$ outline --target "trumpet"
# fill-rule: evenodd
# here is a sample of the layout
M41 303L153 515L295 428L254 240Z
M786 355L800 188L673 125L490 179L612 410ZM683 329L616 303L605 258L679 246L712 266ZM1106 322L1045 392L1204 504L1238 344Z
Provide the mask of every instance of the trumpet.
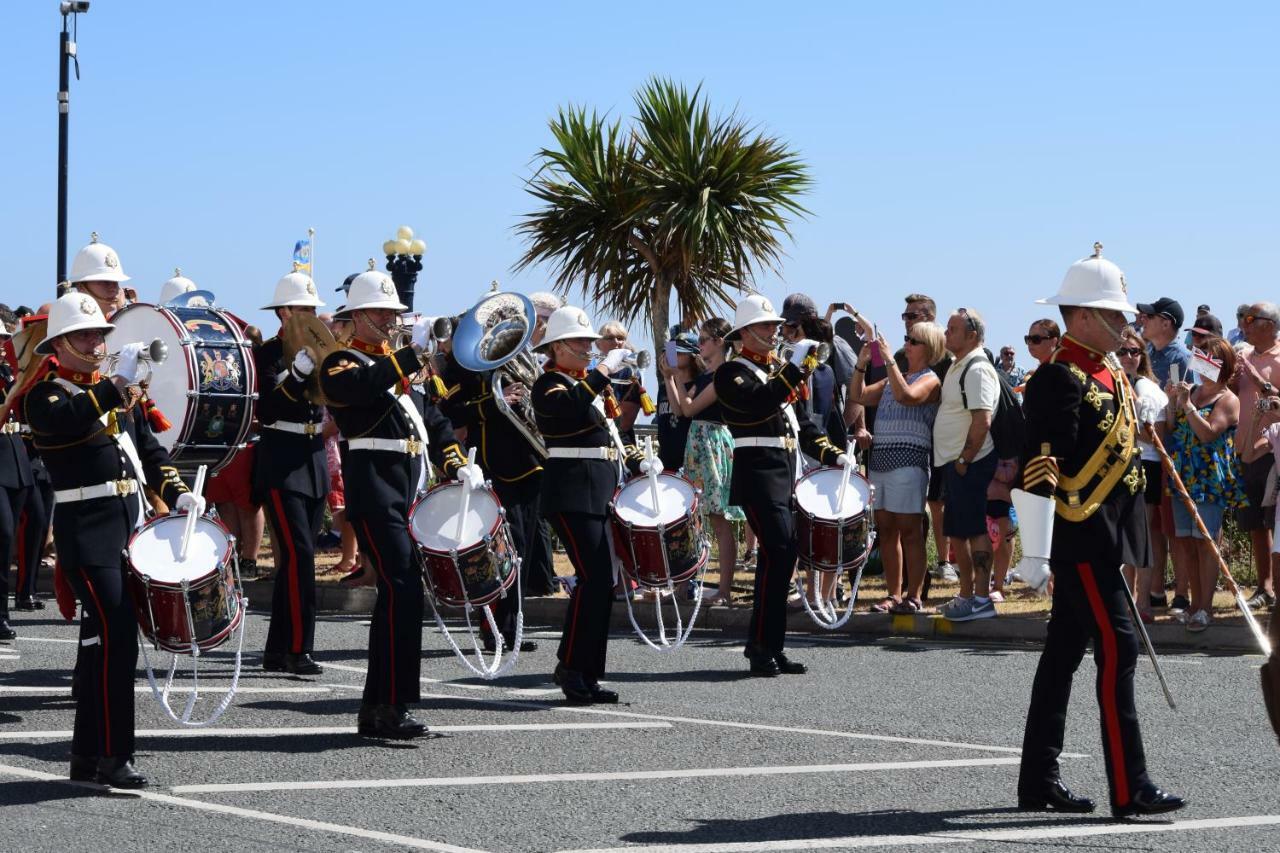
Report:
M407 345L411 340L413 330L417 323L425 315L417 314L404 314L399 316L399 322L390 330L389 337L391 346L397 349ZM451 317L443 316L431 318L431 332L430 341L433 351L441 341L449 340L454 332Z
M154 365L163 363L168 357L168 345L161 339L155 338L138 357L138 361L148 365L145 377L139 380L139 384L147 384L151 377ZM106 354L103 360L103 372L108 375L112 374L119 359L119 352Z
M827 362L831 354L831 345L824 341L811 348L810 354L821 364ZM786 342L779 346L778 353L779 357L785 361L789 361L793 355L797 344Z

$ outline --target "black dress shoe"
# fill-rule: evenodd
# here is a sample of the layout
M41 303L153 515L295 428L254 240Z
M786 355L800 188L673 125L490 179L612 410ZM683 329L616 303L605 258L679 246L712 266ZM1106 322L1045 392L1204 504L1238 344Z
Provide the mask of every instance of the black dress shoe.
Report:
M773 659L777 666L779 671L784 674L803 674L807 672L807 667L802 663L789 660L782 652L773 655Z
M296 654L291 653L284 656L284 670L290 673L300 675L317 675L323 673L323 667L314 660L309 653L304 652Z
M772 656L764 655L752 655L748 657L750 664L749 670L751 675L761 677L776 677L781 671L778 663Z
M592 691L581 672L568 669L561 664L556 667L552 678L561 688L569 703L584 705L593 704L594 700Z
M1068 813L1092 813L1096 807L1094 801L1088 798L1074 795L1061 780L1056 780L1047 785L1035 795L1019 795L1019 809L1031 811L1056 811Z
M33 611L45 609L45 603L39 599L20 597L15 600L15 609L23 611Z
M419 737L427 733L428 727L414 718L408 711L406 705L385 705L369 706L365 705L361 708L358 718L358 733L363 736L394 739L410 739Z
M525 639L520 642L519 652L529 652L536 651L538 647L536 641ZM504 639L507 647L508 648L515 648L515 643L514 637Z
M617 704L619 700L619 694L615 691L603 688L596 682L590 682L587 686L592 702L596 704Z
M1153 784L1149 783L1134 793L1129 803L1123 806L1112 806L1112 813L1114 817L1121 818L1139 815L1146 815L1168 813L1185 807L1185 801L1181 798L1163 791Z
M0 619L0 640L12 640L16 638L16 633L10 625L6 617L5 619Z
M262 660L262 670L269 672L281 672L285 671L285 654L281 653L264 653Z
M83 756L72 754L70 758L70 765L69 778L73 781L93 781L97 772L98 757L94 756Z
M132 789L145 787L149 780L135 769L128 757L103 757L98 760L96 769L95 782L115 788Z

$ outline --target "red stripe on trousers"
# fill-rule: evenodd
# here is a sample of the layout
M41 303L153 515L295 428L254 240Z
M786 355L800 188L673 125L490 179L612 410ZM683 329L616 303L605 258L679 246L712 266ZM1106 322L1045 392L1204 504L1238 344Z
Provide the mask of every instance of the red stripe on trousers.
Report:
M575 589L573 599L573 610L570 625L566 639L566 659L564 663L571 668L574 645L574 640L582 596L582 589ZM563 514L558 514L568 543L573 553L571 560L576 573L581 575L581 580L585 581L586 577L585 567L581 568L582 562L579 550L566 519Z
M15 591L15 597L20 595L25 585L26 577L26 552L25 541L28 522L28 512L24 509L19 516L19 521L16 533L16 561L17 567Z
M394 592L390 580L383 570L381 558L369 528L367 521L361 520L370 548L375 569L383 581L387 589L388 599L388 653L391 691L390 704L396 704L396 674L395 659Z
M757 620L757 632L756 641L757 651L763 647L764 610L767 585L768 559L757 514L753 508L748 507L747 511L750 515L758 541L757 558L757 570L760 574L760 601L755 604L760 607L760 616Z
M105 756L111 756L112 752L111 743L111 730L108 695L109 673L109 651L107 634L108 630L106 614L87 574L82 572L82 576L99 615L100 634L99 639L102 649L102 668L101 672L102 686L102 702L104 749Z
M1086 595L1099 628L1104 660L1102 673L1103 685L1101 700L1103 716L1107 738L1113 758L1112 764L1115 775L1117 805L1127 805L1130 799L1123 744L1115 698L1117 687L1117 646L1115 636L1089 563L1079 563L1077 568L1082 580Z
M270 494L277 521L276 527L281 532L282 545L287 548L289 557L286 561L292 634L291 651L296 654L302 653L303 631L299 588L297 552L280 497L281 493L279 489L271 489Z

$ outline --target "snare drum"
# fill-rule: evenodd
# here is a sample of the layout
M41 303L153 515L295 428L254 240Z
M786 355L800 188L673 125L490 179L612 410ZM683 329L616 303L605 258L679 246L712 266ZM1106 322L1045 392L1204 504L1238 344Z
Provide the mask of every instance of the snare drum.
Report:
M686 581L702 568L709 556L709 543L704 536L697 489L685 477L665 471L656 477L657 508L654 503L654 490L647 475L633 478L618 489L610 506L610 514L615 552L626 574L645 587L666 588L668 584Z
M856 568L866 562L869 549L872 495L871 485L860 475L850 471L843 506L839 506L839 494L844 473L842 468L824 467L807 474L796 485L793 502L795 512L798 561L800 568L824 571L843 571Z
M144 635L162 649L177 653L190 652L193 641L202 652L220 646L242 621L244 608L233 564L232 537L218 521L203 517L198 520L191 537L185 559L178 559L186 521L185 514L153 518L133 535L127 549L130 582L138 620Z
M457 536L463 484L452 480L436 486L415 503L410 512L410 532L422 555L426 579L437 603L460 607L468 604L477 607L492 603L515 581L517 567L516 553L501 504L493 490L484 487L471 492L461 536Z
M152 365L147 393L164 415L173 423L173 428L155 435L180 471L190 474L204 463L212 474L227 464L245 442L253 417L256 377L251 348L234 318L225 311L199 304L157 306L137 302L116 312L110 319L116 330L108 338L108 347L113 353L126 343L162 340L168 347L166 361Z

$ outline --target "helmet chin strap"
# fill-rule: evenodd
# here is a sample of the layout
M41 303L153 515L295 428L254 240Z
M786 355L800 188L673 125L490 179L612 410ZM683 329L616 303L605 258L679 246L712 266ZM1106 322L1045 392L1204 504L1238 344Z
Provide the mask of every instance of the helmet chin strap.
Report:
M107 357L104 344L104 350L101 354L96 351L89 353L85 353L75 346L70 337L63 338L68 348L77 356L85 361L100 367Z
M778 336L776 333L768 339L763 338L757 333L751 330L746 330L745 334L748 335L764 349L760 350L765 353L772 351L778 345Z
M1092 315L1097 321L1101 327L1105 329L1110 339L1109 351L1114 349L1123 342L1123 337L1122 332L1112 328L1105 318L1100 309L1094 308L1088 309Z
M390 335L390 327L384 328L375 324L370 320L366 311L361 311L359 319L370 329L383 338L389 339Z

